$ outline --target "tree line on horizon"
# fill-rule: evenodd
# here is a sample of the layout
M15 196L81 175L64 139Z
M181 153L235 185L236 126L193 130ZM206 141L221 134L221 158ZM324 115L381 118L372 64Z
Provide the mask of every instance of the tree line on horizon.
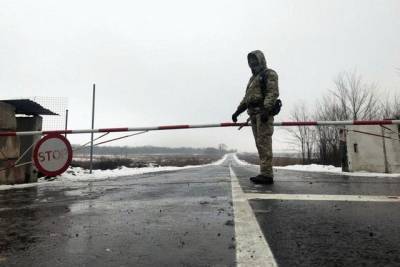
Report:
M216 147L197 148L189 147L176 147L178 148L170 147L148 146L138 146L134 147L126 146L95 146L93 149L93 153L96 155L113 155L117 156L140 155L163 154L172 154L191 155L195 154L202 155L220 155L228 153L233 153L237 151L233 149L229 149L225 144L221 144ZM73 155L89 155L90 151L90 146L85 147L85 148L77 150ZM79 145L72 145L73 149L79 148Z

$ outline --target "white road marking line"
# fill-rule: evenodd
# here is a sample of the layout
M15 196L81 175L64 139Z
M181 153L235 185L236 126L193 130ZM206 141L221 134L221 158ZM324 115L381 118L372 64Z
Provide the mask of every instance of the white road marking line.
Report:
M235 229L236 251L236 261L238 266L249 266L253 267L258 266L277 266L277 264L270 248L259 226L252 209L249 204L246 196L240 187L239 182L231 166L230 165L230 170L232 190L232 194L234 213Z
M323 201L348 201L369 202L400 202L400 196L388 196L366 195L338 195L304 194L281 194L259 193L245 193L244 196L247 199L266 199L289 200L300 200Z

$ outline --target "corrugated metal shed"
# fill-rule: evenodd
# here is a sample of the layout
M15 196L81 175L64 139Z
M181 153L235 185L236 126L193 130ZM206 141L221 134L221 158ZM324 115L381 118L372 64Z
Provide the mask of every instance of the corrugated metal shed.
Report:
M15 107L15 113L17 114L32 115L60 115L56 113L55 113L50 110L45 108L38 103L29 99L11 99L7 100L0 100L0 102L3 102L11 105Z

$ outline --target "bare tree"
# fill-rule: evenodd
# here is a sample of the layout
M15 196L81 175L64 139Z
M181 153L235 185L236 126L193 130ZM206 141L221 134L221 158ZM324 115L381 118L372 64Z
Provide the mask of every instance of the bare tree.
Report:
M317 148L319 156L319 159L322 164L338 164L339 154L339 140L338 135L339 129L335 127L323 126L319 126L317 129ZM314 114L316 120L328 121L343 120L347 119L348 114L342 108L342 103L333 101L331 95L325 95L321 101L317 102L315 116Z
M334 81L335 85L335 89L331 91L332 94L340 105L341 117L345 119L361 120L362 119L372 119L377 118L380 114L380 109L379 100L375 93L377 87L375 83L365 83L360 75L355 72L344 72L339 74Z
M399 96L395 96L393 100L391 105L392 107L392 112L391 117L394 118L399 118L400 116L400 98Z
M381 100L381 117L385 119L392 119L397 117L400 116L400 97L397 95L394 96L388 95Z
M383 103L376 95L377 87L375 83L367 83L363 81L362 76L354 72L343 72L334 79L334 89L329 91L322 99L317 102L316 108L311 116L304 103L296 105L291 112L291 119L295 121L306 121L311 119L327 121L346 120L381 119L386 116L391 116L400 111L399 98L393 98L387 99L387 103ZM339 128L335 127L320 126L316 128L304 126L299 126L288 130L301 151L303 162L310 161L315 151L319 156L320 163L329 164L340 165L339 136Z
M381 103L376 95L377 87L375 83L365 83L360 75L355 72L341 72L334 81L335 88L317 102L316 109L314 116L316 120L351 120L374 119L381 119L382 107ZM339 128L335 127L330 127L322 126L317 128L317 148L320 162L324 164L329 164L340 165L339 137Z
M287 129L298 145L301 151L302 159L303 164L310 163L313 157L313 151L315 143L315 138L316 134L315 129L310 127L304 126L298 126L294 128L287 128ZM304 103L299 104L295 105L291 112L291 120L298 121L308 121L311 117Z

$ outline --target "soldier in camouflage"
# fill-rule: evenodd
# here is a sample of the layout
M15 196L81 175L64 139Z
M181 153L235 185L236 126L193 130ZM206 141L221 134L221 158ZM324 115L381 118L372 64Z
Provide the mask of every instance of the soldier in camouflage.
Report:
M243 112L247 110L251 120L251 124L254 137L260 160L260 174L255 177L251 177L250 179L253 183L260 184L273 184L272 153L272 135L274 130L273 125L274 118L272 114L272 110L279 95L278 82L278 74L273 70L267 68L265 57L261 51L257 50L256 51L250 52L247 57L249 66L253 74L248 83L245 96L239 105L236 111L232 116L232 121L237 122L237 117Z

